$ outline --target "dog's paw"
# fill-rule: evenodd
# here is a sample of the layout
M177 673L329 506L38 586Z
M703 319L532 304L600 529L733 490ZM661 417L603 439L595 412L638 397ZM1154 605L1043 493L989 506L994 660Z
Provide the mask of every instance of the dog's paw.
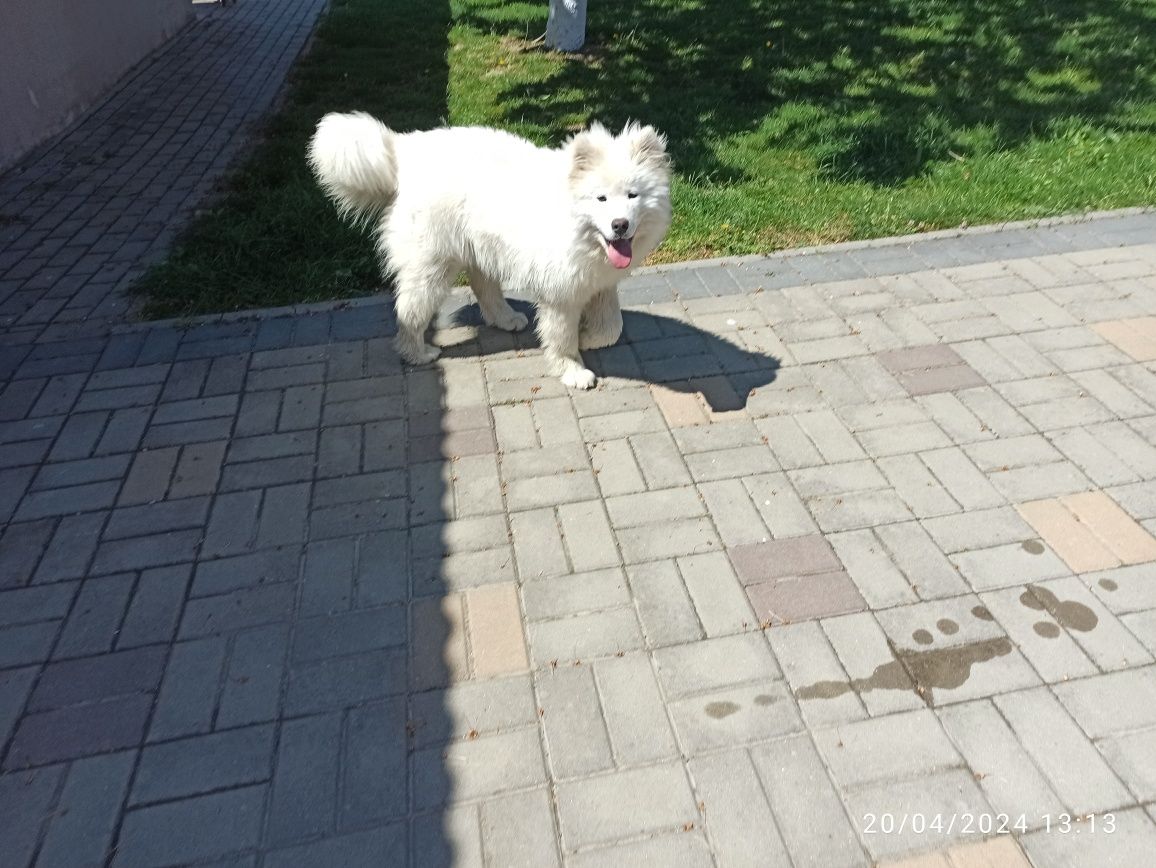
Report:
M511 332L521 332L527 328L529 321L526 315L510 308L496 316L489 324L498 329Z
M571 388L586 390L592 388L596 382L596 375L591 371L587 369L576 366L569 369L561 375L561 380L564 385Z

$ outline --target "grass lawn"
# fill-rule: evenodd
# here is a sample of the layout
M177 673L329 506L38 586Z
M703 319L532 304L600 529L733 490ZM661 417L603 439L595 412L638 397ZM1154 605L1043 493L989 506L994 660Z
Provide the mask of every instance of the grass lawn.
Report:
M254 152L225 184L219 202L196 220L168 261L150 271L139 284L151 316L174 316L365 294L381 287L368 233L343 225L318 191L304 163L305 144L317 119L327 111L363 109L402 131L447 123L497 125L551 146L592 119L616 126L636 117L666 131L676 166L674 225L654 261L761 252L792 246L1156 202L1156 0L630 0L590 0L587 51L578 57L547 53L534 43L545 27L547 0L334 0L309 53L296 68L285 103Z

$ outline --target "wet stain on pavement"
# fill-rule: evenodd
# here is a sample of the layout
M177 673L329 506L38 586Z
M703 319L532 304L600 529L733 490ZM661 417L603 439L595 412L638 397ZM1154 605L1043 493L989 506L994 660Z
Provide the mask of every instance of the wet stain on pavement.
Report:
M1084 632L1090 631L1098 625L1098 618L1091 608L1081 603L1070 600L1061 600L1052 592L1037 585L1029 585L1019 599L1025 607L1039 611L1045 611L1064 628ZM1055 635L1059 635L1058 630Z
M707 704L704 710L709 717L716 719L722 719L734 714L740 710L740 706L736 703L728 701L716 701Z
M968 680L973 666L1010 653L1013 645L1005 636L946 648L917 651L897 650L897 659L876 667L870 676L848 682L836 681L824 681L803 687L796 694L799 699L834 698L853 690L857 693L883 689L915 690L930 700L934 689L957 689Z

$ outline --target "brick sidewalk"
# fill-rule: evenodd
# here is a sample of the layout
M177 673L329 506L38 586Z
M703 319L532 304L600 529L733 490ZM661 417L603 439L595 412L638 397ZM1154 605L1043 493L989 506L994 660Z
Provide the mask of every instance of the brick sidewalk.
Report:
M387 344L391 320L383 300L200 325L122 327L107 337L37 344L11 367L0 403L0 586L0 843L3 865L110 864L450 864L467 865L856 864L948 850L954 864L1051 865L1145 865L1156 846L1156 485L1156 245L1156 215L1140 214L1075 224L648 272L627 286L627 341L590 358L607 377L599 391L572 394L543 374L541 353L503 333L457 324L438 332L448 352L434 369L402 371ZM1015 241L1009 256L961 266L910 268L935 256ZM944 816L943 831L882 831L910 813ZM1024 819L1012 837L985 837L991 812ZM1078 834L1061 832L1062 814L1110 813ZM819 266L856 269L856 277L818 282Z
M0 259L0 858L2 866L636 865L924 865L1148 866L1156 841L1156 214L1138 213L862 244L646 271L625 286L626 340L588 358L605 379L597 392L569 393L547 376L532 342L472 326L474 311L450 306L438 339L448 350L435 368L403 371L388 345L393 319L385 299L218 318L194 327L125 324L121 288L219 175L304 42L321 3L250 0L211 15L180 36L89 119L0 182Z
M147 263L164 255L189 212L210 193L278 93L286 75L307 40L326 0L244 0L231 6L210 8L130 73L108 97L68 132L46 144L0 178L0 339L5 349L34 341L101 336L124 317L130 303L120 292L134 281Z

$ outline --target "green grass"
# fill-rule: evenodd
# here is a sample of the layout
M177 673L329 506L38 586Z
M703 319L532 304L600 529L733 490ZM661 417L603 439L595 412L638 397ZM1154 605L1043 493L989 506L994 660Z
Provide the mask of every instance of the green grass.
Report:
M381 287L367 233L342 226L310 180L302 155L313 124L327 110L367 109L400 131L448 123L502 126L544 144L555 144L591 119L616 125L637 117L666 131L676 166L674 225L655 261L767 251L784 247L1156 202L1156 0L745 0L591 0L587 53L569 57L543 51L532 42L545 28L546 1L335 0L264 141L229 182L218 205L196 221L170 259L142 280L152 316L195 313L361 294Z

